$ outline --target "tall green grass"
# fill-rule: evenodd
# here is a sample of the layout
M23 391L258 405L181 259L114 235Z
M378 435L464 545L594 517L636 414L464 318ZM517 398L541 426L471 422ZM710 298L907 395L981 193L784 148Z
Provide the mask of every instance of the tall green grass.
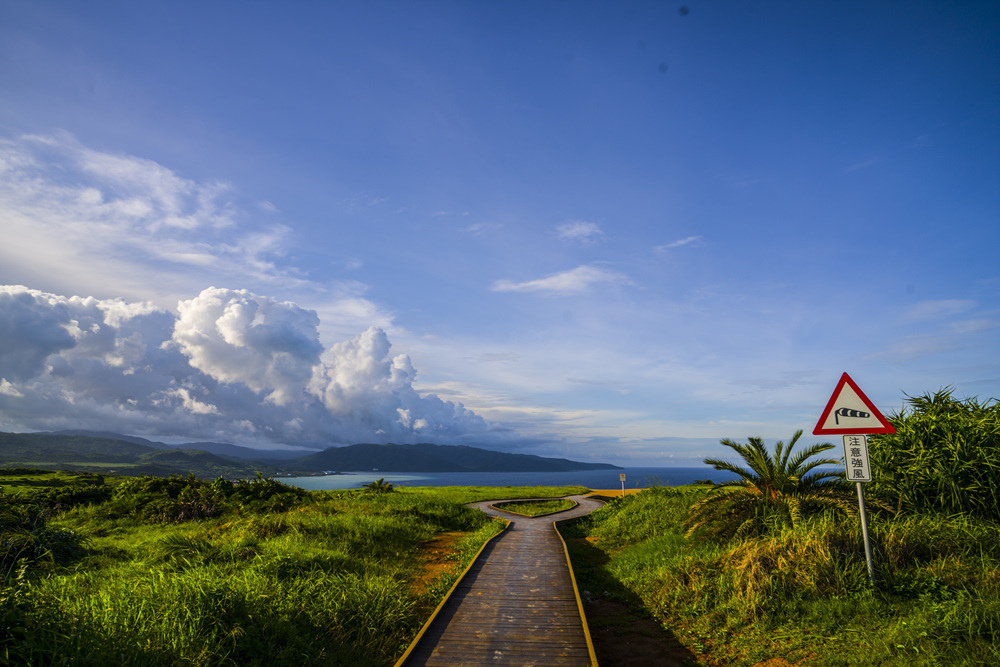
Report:
M0 664L149 665L389 665L398 657L480 546L502 528L502 524L462 505L470 493L456 490L401 489L394 493L332 492L288 496L286 489L236 485L224 488L176 480L131 482L132 495L122 491L103 503L81 505L46 516L49 530L80 536L86 548L43 567L21 567L15 559L0 580ZM452 566L430 583L423 580L422 544L443 533L460 534ZM470 494L490 498L537 496L540 490L480 489ZM212 499L218 503L212 512L176 511Z
M616 501L563 530L571 537L587 537L594 547L575 546L574 566L583 587L645 610L709 660L734 665L751 665L775 656L812 665L1000 665L1000 526L984 521L926 516L874 517L872 525L880 587L874 591L869 587L859 527L853 522L825 516L762 538L723 543L694 544L684 538L681 523L687 507L701 496L698 490L654 489ZM603 555L599 558L583 550L595 548ZM577 568L577 557L588 564Z
M874 482L869 485L872 493L895 503L902 512L939 512L947 515L964 514L1000 521L1000 400L954 399L950 390L906 399L907 407L888 418L898 432L870 436L870 456Z
M305 576L275 576L275 561L259 556L239 566L221 563L172 569L152 569L143 563L132 563L100 572L83 572L44 580L32 588L29 601L35 603L27 645L20 647L19 657L29 664L65 660L72 664L171 665L180 663L224 665L286 664L371 665L390 663L399 647L406 644L419 619L413 613L418 601L409 593L402 578L386 572L361 573L312 570Z

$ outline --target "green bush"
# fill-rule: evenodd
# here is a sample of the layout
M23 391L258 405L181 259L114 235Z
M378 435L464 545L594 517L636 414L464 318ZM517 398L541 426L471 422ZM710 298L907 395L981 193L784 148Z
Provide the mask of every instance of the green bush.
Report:
M8 497L0 491L0 580L7 580L15 576L18 570L33 569L42 565L66 564L82 557L85 552L85 538L74 531L49 527L48 522L48 511L42 505L27 502L22 499Z
M963 401L953 398L951 390L942 390L935 393L906 399L909 408L888 417L897 432L870 436L870 459L874 481L867 486L872 494L896 504L900 512L913 513L927 510L951 515L960 514L1000 521L1000 401L979 402L975 397Z
M297 505L306 497L307 493L304 489L284 484L271 478L266 478L259 472L256 479L252 480L241 479L234 482L228 482L221 477L212 483L212 487L223 493L229 502L235 504L244 509L260 511L283 512Z
M300 504L307 495L305 490L290 486L258 474L255 480L239 480L234 482L219 478L212 482L201 481L190 474L186 479L179 476L163 477L145 476L126 479L115 488L103 510L108 516L115 518L130 517L148 523L175 523L219 516L228 512L247 511L259 513L283 512Z
M817 470L819 466L838 464L833 458L815 459L816 455L834 449L833 444L825 443L812 445L792 456L793 449L803 431L798 429L786 446L782 440L777 442L772 453L768 451L760 437L750 437L746 445L726 438L720 442L735 451L744 461L737 463L711 458L704 462L718 470L736 474L740 478L715 485L707 497L690 507L685 524L688 536L696 540L727 540L735 538L760 536L797 525L809 516L830 512L851 516L857 513L850 487L843 479L841 471Z
M81 484L75 484L70 486L40 490L32 494L31 501L54 511L60 511L81 505L100 504L110 499L113 494L113 489L102 481L101 485Z

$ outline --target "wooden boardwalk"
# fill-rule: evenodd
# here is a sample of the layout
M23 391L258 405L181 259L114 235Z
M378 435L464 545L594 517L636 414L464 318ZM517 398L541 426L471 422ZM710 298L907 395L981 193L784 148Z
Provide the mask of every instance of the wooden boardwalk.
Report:
M552 522L583 516L601 506L600 502L573 495L579 506L558 514L534 518L521 517L491 509L488 502L472 505L492 515L511 519L511 526L487 546L416 643L396 666L437 665L596 665L562 541Z

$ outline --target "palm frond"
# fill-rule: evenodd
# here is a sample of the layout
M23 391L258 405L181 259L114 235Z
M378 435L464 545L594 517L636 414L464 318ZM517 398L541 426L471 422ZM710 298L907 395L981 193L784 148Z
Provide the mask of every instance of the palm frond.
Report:
M717 470L731 472L737 475L742 479L747 480L755 480L759 477L751 470L730 462L711 458L705 458L704 463L711 466Z
M688 536L695 540L736 538L761 535L772 530L798 526L808 515L826 512L848 515L856 514L853 498L840 473L827 470L815 470L818 466L839 464L835 459L815 457L834 448L830 443L814 444L796 453L795 447L803 433L798 429L787 443L779 440L770 452L760 437L750 437L745 444L726 439L719 441L739 455L743 460L737 463L709 457L703 461L717 470L731 472L739 478L718 485L703 499L691 507L684 524Z
M790 468L792 470L799 470L804 467L805 461L821 453L834 448L833 444L827 443L819 443L811 446L804 450L800 451L792 461ZM810 462L805 470L800 471L800 475L805 474L806 470L816 466L832 463L836 465L837 461L829 459L825 459L821 461Z

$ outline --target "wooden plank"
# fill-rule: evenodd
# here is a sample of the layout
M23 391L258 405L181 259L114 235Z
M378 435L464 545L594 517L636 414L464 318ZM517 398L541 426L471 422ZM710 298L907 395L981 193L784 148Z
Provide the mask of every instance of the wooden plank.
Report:
M478 503L479 508L494 516L513 517L511 527L484 550L405 658L396 666L435 665L591 665L593 653L561 540L553 527L553 519L566 519L584 515L600 506L599 502L579 497L572 497L580 504L574 509L552 516L533 518L509 515L488 507L489 503Z

